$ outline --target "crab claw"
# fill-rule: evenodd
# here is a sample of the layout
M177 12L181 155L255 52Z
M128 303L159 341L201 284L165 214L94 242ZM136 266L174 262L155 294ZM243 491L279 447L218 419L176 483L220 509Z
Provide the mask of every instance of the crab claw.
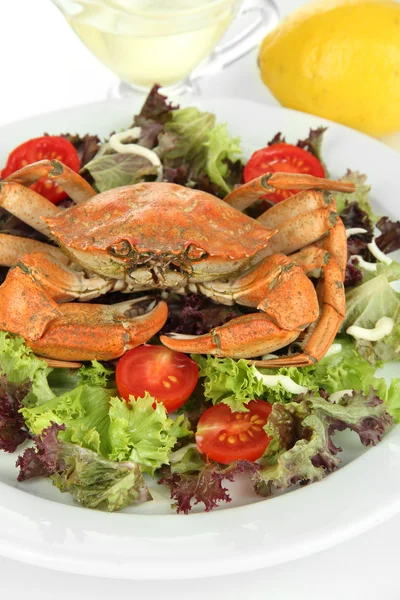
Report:
M190 336L178 334L162 335L159 340L170 349L186 353L213 354L221 357L242 358L249 358L262 355L283 347L293 342L300 334L300 330L290 331L285 330L276 325L265 313L254 313L236 318L204 335L198 336Z
M50 322L41 338L34 341L26 340L28 344L36 354L50 358L70 361L101 360L111 360L119 357L127 351L136 347L146 342L162 328L168 316L168 309L165 302L160 302L149 312L138 316L134 300L112 305L66 303L58 307L62 315L54 319Z

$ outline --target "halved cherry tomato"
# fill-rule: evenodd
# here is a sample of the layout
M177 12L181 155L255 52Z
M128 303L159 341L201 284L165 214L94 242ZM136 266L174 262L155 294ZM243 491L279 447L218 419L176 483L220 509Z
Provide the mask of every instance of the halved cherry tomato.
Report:
M163 404L168 412L173 412L186 402L192 393L198 380L198 366L190 357L185 354L171 350L162 346L143 345L127 352L119 361L116 370L116 379L118 391L122 397L128 400L130 395L137 397L143 397L146 391Z
M259 150L254 153L246 164L244 171L244 181L246 183L268 172L284 172L309 174L318 177L325 177L324 167L317 158L303 149L293 145L285 143L278 143ZM266 195L265 198L272 202L277 203L297 193L300 190L279 190L271 194Z
M32 139L16 147L10 154L6 164L1 173L1 177L5 178L21 168L27 165L43 159L57 159L77 173L80 168L80 160L77 152L73 145L67 140L58 136L44 136ZM30 186L34 190L45 197L53 203L57 204L63 199L68 196L54 181L42 178Z
M228 406L221 403L206 410L199 419L196 435L196 442L200 451L215 461L226 464L236 460L243 460L254 461L261 457L271 440L266 433L263 428L267 421L272 409L271 403L261 400L253 400L247 406L250 412L232 412Z

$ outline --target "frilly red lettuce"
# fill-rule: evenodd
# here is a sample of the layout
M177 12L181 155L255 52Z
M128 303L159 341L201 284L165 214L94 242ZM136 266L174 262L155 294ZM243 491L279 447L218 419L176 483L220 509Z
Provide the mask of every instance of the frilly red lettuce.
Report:
M260 468L257 464L244 461L239 461L227 466L210 461L206 462L200 457L196 449L190 447L179 463L172 464L170 468L166 469L159 483L169 487L173 505L178 513L188 514L194 505L203 503L207 513L222 502L230 503L231 499L227 488L223 486L224 481L233 481L237 475L247 471L254 474Z
M14 385L8 384L6 376L0 377L0 450L11 453L15 451L18 446L30 437L28 429L26 426L23 418L19 411L22 407L21 400L25 397L29 390L29 384L24 384Z

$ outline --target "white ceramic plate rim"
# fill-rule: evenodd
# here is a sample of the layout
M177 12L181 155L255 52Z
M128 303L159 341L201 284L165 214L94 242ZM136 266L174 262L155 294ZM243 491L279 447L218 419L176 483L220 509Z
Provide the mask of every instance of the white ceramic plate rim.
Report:
M193 514L188 517L174 514L164 515L109 514L61 504L38 497L0 481L0 554L29 563L58 570L100 576L131 579L175 579L228 574L274 565L317 552L361 533L396 514L400 509L400 428L395 427L385 438L382 443L322 481L289 494L254 504L210 513ZM346 140L346 145L366 149L363 158L355 165L348 165L350 152L342 165L340 155L332 167L337 170L350 166L361 169L373 154L382 164L374 170L372 163L366 170L371 173L379 204L385 204L385 214L395 213L381 195L391 172L393 179L400 166L400 156L384 145L362 134L315 117L280 108L273 108L244 100L208 98L186 99L186 105L195 104L217 113L220 122L226 116L233 134L237 133L234 121L241 119L242 129L245 121L270 119L265 139L280 128L293 140L300 131L323 124L330 126L329 138L331 147ZM0 143L0 165L5 157L1 155L3 150L45 130L55 133L68 130L75 131L74 123L82 122L82 115L86 115L89 131L94 132L101 115L112 111L116 130L120 118L132 114L142 100L124 99L119 101L105 101L39 116L2 127L2 139L8 141ZM393 198L400 194L399 185L392 179Z

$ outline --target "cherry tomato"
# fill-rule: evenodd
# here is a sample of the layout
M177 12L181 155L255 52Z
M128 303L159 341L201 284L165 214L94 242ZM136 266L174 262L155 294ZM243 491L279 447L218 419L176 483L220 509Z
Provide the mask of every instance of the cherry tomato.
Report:
M196 435L196 442L200 451L215 461L226 464L236 460L243 460L254 461L261 457L271 440L266 433L263 428L267 421L272 409L271 403L261 400L253 400L247 406L250 412L232 412L228 406L221 403L206 410L199 419Z
M128 400L130 395L137 397L143 397L146 391L163 404L168 412L172 412L185 403L192 393L198 381L198 366L188 355L161 346L143 345L127 352L119 361L116 370L116 379L118 391L122 397Z
M77 152L73 145L67 140L58 136L45 136L32 139L16 147L9 155L6 166L2 169L1 176L4 179L24 166L38 161L44 159L57 159L77 173L80 168L80 160ZM29 187L45 197L53 203L57 204L68 195L53 181L43 177Z
M278 143L259 150L254 153L246 164L244 171L244 181L246 183L268 172L284 172L309 174L318 177L325 177L324 168L318 159L310 153L299 147L285 143ZM272 202L277 203L297 193L300 190L279 190L271 194L266 195L265 198Z

